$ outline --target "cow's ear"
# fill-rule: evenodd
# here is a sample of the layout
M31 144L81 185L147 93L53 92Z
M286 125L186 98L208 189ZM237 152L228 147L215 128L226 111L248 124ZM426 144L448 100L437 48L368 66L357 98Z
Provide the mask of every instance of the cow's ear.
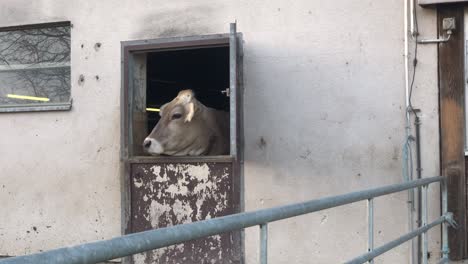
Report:
M167 103L161 106L159 111L159 115L162 116L164 109L169 103Z
M190 122L192 119L195 113L195 106L193 102L188 103L185 107L186 107L186 111L187 113L184 121L186 122Z

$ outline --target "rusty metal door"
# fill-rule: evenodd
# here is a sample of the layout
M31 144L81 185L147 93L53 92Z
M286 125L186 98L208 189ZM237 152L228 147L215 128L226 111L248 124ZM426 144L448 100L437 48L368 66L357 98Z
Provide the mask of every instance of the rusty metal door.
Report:
M241 81L240 44L239 36L231 26L231 34L138 41L122 42L122 72L123 76L122 111L122 153L124 169L122 173L123 191L122 201L124 233L131 233L198 221L240 212L241 208L241 162L242 158L241 147L242 132ZM144 109L139 103L142 92L135 88L135 83L142 83L133 79L135 75L132 63L138 59L142 51L172 48L190 48L202 46L208 47L215 45L230 45L230 100L231 122L231 154L226 156L190 157L159 157L137 156L142 154L132 142L139 140L140 135L136 135L138 120L144 119L144 114L137 109ZM241 232L236 231L135 255L123 261L127 263L243 263Z

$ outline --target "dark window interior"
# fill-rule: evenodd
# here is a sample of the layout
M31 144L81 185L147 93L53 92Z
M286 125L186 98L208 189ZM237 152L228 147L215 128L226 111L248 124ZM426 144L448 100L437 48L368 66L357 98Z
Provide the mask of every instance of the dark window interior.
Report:
M229 86L229 46L224 47L203 48L167 51L161 51L148 53L147 62L147 100L146 104L148 108L159 108L164 104L174 99L180 90L191 89L195 92L196 98L206 106L221 110L229 111L229 99L224 92ZM148 112L148 133L152 130L160 118L158 112Z

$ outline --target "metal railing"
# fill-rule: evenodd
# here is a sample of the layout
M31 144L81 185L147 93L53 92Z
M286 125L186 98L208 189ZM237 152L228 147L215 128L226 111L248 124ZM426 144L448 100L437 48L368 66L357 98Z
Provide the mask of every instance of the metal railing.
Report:
M268 223L275 221L310 213L360 201L368 200L368 252L345 263L362 263L367 262L372 263L374 258L417 236L422 235L423 247L423 263L427 263L427 231L436 226L442 224L442 262L448 261L448 224L454 225L452 214L447 211L447 185L444 177L438 176L394 185L371 189L299 203L250 212L246 212L197 222L126 235L112 239L52 250L46 252L16 257L0 260L0 264L27 264L31 263L38 264L45 263L49 264L62 263L72 264L85 263L95 263L115 259L192 240L254 226L260 226L260 263L267 264L267 257ZM374 207L373 199L380 196L412 189L420 187L423 189L423 197L421 206L423 207L423 223L421 227L377 248L373 247L374 229L373 211ZM436 182L441 182L442 198L442 216L428 224L427 215L427 185Z

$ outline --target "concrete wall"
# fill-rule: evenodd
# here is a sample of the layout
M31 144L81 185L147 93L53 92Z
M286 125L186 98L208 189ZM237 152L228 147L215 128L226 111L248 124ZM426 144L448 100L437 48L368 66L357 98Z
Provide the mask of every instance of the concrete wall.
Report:
M18 255L120 235L119 129L120 115L120 41L126 40L228 32L228 22L236 21L244 37L245 113L245 209L251 210L401 182L402 150L405 122L403 2L399 1L350 0L346 1L207 1L113 1L3 0L0 12L0 26L68 20L72 22L72 84L73 110L69 112L0 114L0 163L0 200L3 212L0 218L0 255ZM270 224L270 259L272 263L334 263L342 262L366 250L366 203L355 204ZM423 164L425 176L434 176L439 172L438 155L437 55L435 46L420 46L418 53L419 61L414 92L414 105L422 109ZM376 199L376 245L395 238L407 231L406 193ZM418 9L421 37L436 37L436 11ZM406 244L380 258L376 263L408 263L410 247ZM246 233L246 263L257 263L257 229L249 229ZM431 251L435 257L439 255L439 231L430 232ZM431 219L438 213L438 193L435 185L431 190ZM77 85L80 73L86 77L84 84ZM97 41L103 44L98 52L93 47Z

